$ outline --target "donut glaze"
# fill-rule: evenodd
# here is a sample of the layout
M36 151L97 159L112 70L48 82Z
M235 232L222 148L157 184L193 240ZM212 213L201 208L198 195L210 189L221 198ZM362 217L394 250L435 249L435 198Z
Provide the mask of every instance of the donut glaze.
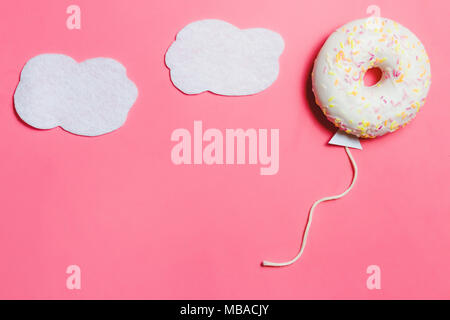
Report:
M316 98L316 102L321 108L327 118L339 128L349 134L364 138L374 138L396 130L410 122L425 102L431 83L431 72L429 59L424 47L417 37L406 28L390 19L372 17L350 22L332 33L321 49L315 62L312 75L313 89ZM364 75L370 68L379 68L382 72L382 77L378 83L370 87L364 86Z

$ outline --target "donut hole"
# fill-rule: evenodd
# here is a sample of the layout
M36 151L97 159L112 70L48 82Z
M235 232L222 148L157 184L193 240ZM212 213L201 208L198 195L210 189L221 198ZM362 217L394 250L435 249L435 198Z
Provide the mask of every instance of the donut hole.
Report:
M364 85L367 87L373 86L375 85L381 80L383 73L381 69L377 67L373 67L366 71L365 75L364 76Z

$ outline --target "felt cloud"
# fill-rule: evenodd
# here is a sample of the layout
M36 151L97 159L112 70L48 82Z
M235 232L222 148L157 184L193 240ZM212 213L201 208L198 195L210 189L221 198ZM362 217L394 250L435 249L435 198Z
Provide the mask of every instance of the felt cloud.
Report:
M43 54L35 57L28 61L22 71L20 81L14 96L15 107L18 114L27 124L39 129L50 129L60 126L65 130L78 135L89 136L96 136L108 133L121 127L125 122L129 111L137 98L138 92L137 88L133 82L127 78L125 67L115 60L107 58L95 58L78 63L70 57L57 54Z
M179 32L175 41L168 50L166 54L166 64L170 70L171 80L178 89L187 94L197 94L208 91L221 95L236 96L256 94L268 88L277 79L279 72L279 65L278 60L284 49L284 41L279 34L269 30L259 28L242 30L226 22L218 20L201 20L188 25Z

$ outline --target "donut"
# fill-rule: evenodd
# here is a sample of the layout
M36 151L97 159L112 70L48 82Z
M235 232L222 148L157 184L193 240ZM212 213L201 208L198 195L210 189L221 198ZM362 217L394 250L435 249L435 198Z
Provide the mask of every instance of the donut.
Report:
M431 71L429 58L423 45L413 33L398 23L386 18L373 17L350 22L332 33L321 49L315 61L312 76L312 88L318 105L326 116L335 126L349 134L364 138L373 138L395 131L409 123L424 104L431 84ZM380 68L382 75L380 79L374 86L364 86L364 76L368 70L373 68Z

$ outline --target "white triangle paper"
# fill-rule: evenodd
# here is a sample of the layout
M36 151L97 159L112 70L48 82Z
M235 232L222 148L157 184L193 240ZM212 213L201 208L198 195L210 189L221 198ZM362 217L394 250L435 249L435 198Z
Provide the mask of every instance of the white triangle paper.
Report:
M362 150L362 147L360 141L356 136L350 135L340 130L339 129L329 142L329 144L341 146L344 146L357 149Z

